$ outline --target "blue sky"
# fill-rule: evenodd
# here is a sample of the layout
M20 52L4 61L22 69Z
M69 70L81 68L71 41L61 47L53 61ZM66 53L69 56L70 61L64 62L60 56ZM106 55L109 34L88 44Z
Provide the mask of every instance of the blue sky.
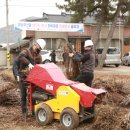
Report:
M59 14L63 11L59 10L56 6L55 8L55 3L62 4L64 3L64 0L8 0L9 6L9 24L12 24L20 20L21 19L22 19L32 16L42 17L42 13L44 12L50 14ZM0 14L1 18L0 23L0 27L2 27L6 26L6 0L0 0Z

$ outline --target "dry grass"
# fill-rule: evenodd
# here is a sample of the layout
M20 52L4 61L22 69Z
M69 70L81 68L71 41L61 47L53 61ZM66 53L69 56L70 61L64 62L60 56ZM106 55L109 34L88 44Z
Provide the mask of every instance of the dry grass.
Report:
M11 69L8 69L1 71L0 76L4 81L14 83L15 81L13 74Z

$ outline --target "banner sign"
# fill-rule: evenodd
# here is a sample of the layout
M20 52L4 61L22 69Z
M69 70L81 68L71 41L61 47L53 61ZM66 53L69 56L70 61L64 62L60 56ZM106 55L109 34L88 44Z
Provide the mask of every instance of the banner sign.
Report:
M66 32L84 32L84 25L80 23L60 23L44 22L19 22L14 25L15 29L26 30L41 31L51 31Z

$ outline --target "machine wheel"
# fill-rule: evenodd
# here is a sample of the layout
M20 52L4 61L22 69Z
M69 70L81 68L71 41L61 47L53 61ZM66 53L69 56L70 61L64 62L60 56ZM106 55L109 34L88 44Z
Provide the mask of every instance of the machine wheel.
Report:
M44 104L36 110L36 115L35 113L36 119L36 121L41 125L46 125L50 123L51 121L52 123L53 117L53 113L51 109L47 104Z
M119 64L115 64L116 67L119 67Z
M70 130L78 126L79 124L79 116L78 115L73 109L69 108L65 108L62 112L60 117L60 121L61 125L63 128L64 129Z

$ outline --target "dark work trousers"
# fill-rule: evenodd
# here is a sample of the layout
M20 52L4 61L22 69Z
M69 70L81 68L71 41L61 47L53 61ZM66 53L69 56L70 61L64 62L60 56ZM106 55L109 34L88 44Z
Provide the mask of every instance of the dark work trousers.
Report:
M93 78L94 78L94 74L90 72L82 72L84 73L80 73L76 78L74 81L79 81L80 83L84 83L88 86L91 87Z
M26 113L26 106L27 108L26 103L27 91L27 87L24 81L22 80L20 80L19 85L20 89L21 103L22 113Z

